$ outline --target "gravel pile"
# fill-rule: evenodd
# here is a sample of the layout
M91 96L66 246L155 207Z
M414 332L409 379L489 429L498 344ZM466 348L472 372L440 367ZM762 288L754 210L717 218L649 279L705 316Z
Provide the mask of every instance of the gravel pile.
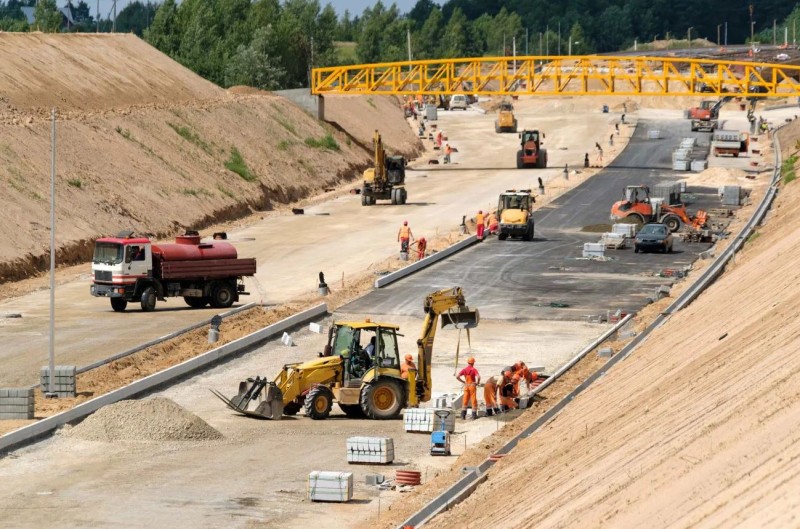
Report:
M86 440L99 441L197 441L214 440L223 438L222 434L198 417L168 398L158 397L145 400L125 400L102 408L87 418L68 432L68 436Z

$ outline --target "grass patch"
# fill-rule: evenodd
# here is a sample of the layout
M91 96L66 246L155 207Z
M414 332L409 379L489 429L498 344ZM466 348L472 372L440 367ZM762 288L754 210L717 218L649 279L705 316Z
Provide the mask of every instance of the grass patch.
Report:
M277 147L279 149L277 150L286 151L295 144L295 142L290 140L282 140L278 143Z
M82 182L81 180L77 178L72 178L74 179L68 179L67 182L69 186L74 187L79 189L82 188Z
M782 162L781 169L781 175L784 184L788 184L796 179L796 174L794 168L794 166L797 161L797 155L793 155L788 158Z
M130 140L131 138L131 134L129 130L127 129L123 129L119 126L118 125L115 129L116 132L120 134L123 138Z
M754 231L746 238L746 243L750 243L754 241L759 237L760 237L760 232L756 231Z
M174 124L168 122L167 124L180 136L199 147L205 152L210 155L213 155L211 146L206 142L195 132L188 127Z
M251 171L244 160L241 154L235 146L231 148L230 158L224 164L227 169L239 175L243 179L248 182L254 182L257 178Z
M234 194L229 190L220 184L217 184L217 188L224 196L232 199L235 198Z
M305 144L311 147L320 149L324 149L334 151L339 151L340 147L336 141L330 133L327 133L320 139L309 137L305 139Z

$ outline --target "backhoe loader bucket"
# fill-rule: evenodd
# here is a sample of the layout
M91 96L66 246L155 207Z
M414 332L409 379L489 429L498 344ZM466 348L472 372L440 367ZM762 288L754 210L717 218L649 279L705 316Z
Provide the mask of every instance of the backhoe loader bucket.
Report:
M477 327L479 322L479 313L477 309L471 310L465 306L463 310L449 312L441 314L441 329L468 329Z
M269 382L266 378L257 377L240 382L237 395L229 399L217 391L212 389L212 393L225 403L230 409L247 416L256 418L280 420L284 409L282 392L273 382ZM251 402L258 402L254 410L247 410Z

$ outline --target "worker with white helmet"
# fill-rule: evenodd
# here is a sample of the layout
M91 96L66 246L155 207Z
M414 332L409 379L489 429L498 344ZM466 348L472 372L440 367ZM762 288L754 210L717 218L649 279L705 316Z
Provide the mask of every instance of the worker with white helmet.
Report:
M479 373L474 366L475 362L474 356L467 359L468 365L459 372L456 379L464 385L461 418L466 420L467 409L471 407L471 418L476 420L478 407L477 402L477 388L481 378Z

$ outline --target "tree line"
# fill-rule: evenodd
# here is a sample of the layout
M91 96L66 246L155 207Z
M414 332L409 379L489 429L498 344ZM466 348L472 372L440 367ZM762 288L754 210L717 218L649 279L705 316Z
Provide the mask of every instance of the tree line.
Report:
M792 43L800 17L800 6L784 0L735 1L722 0L448 0L440 6L432 0L419 0L408 13L379 1L356 16L346 10L340 18L329 3L323 7L318 0L164 0L160 3L136 1L129 3L112 22L110 15L98 20L92 17L85 0L65 2L73 12L74 24L65 27L54 0L0 0L0 29L7 31L112 31L136 33L163 52L209 80L224 87L243 84L269 90L308 86L310 68L340 64L385 62L418 59L512 55L557 55L614 52L657 40L703 38L721 44L746 42L750 37L763 43L782 42L787 31ZM21 10L22 6L36 6L35 21L29 26Z

